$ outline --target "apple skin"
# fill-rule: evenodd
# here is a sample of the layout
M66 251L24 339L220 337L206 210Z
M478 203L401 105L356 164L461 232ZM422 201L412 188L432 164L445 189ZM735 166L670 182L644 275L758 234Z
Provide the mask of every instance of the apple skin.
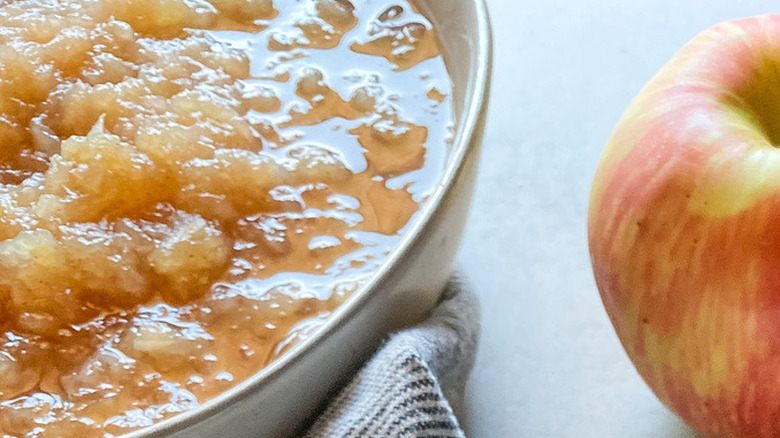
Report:
M623 345L636 368L661 401L695 429L711 437L780 437L780 147L780 91L780 14L731 21L710 28L689 42L640 92L617 125L603 153L593 182L588 215L588 239L595 279L605 307Z

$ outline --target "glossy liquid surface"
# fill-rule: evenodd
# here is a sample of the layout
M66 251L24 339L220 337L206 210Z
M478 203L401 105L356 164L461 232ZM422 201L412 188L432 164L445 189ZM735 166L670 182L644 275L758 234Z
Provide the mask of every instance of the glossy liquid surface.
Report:
M452 130L450 85L430 24L407 3L382 0L221 1L187 0L27 0L0 4L0 222L0 433L4 436L51 437L117 436L193 408L247 378L312 331L381 265L438 181Z

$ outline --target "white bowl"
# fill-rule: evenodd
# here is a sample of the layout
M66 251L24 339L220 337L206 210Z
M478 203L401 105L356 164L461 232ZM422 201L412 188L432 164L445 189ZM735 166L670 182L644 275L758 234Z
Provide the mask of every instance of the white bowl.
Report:
M419 6L436 28L443 47L444 60L453 82L453 102L456 130L453 146L440 182L408 233L367 285L354 293L315 334L294 347L252 377L194 410L177 415L153 426L123 436L124 438L277 437L298 434L313 418L329 397L338 390L370 355L389 332L422 320L435 305L448 278L462 236L472 197L487 109L491 69L491 35L488 15L483 0L419 0Z

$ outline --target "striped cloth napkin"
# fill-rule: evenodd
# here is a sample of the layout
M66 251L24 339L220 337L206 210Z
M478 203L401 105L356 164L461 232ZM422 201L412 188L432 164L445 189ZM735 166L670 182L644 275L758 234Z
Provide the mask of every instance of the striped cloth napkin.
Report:
M473 365L479 336L479 303L470 286L458 273L450 280L439 304L428 320L420 325L394 334L389 339L330 404L309 430L305 438L395 437L402 438L466 438L454 413L461 405L466 381Z

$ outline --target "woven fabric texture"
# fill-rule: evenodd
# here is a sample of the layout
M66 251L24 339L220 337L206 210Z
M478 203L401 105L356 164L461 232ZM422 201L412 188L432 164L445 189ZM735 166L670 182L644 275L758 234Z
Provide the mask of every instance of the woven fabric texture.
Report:
M469 284L457 273L451 279L441 301L428 320L420 325L394 334L331 403L306 434L305 438L395 437L403 438L461 438L465 436L453 409L457 410L462 402L464 387L473 364L479 335L479 303Z

